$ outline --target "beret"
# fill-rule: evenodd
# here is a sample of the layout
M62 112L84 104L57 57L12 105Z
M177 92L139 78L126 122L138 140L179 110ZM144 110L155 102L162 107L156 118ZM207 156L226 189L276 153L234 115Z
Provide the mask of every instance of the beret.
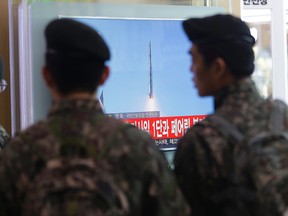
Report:
M108 46L104 40L97 31L90 27L84 24L69 18L62 18L53 20L46 26L45 33L47 53L56 54L65 54L78 56L92 56L96 59L100 61L105 61L110 59L110 52Z
M253 46L255 43L255 38L251 35L250 30L247 24L240 19L232 15L226 14L218 14L202 18L191 18L183 21L183 27L185 32L190 40L194 43L201 44L223 42L228 42L239 41L247 43Z

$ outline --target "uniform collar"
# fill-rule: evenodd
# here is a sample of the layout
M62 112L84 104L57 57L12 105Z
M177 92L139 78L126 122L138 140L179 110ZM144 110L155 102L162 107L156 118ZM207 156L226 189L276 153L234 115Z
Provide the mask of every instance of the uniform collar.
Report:
M260 96L257 90L254 81L250 78L252 77L247 77L249 78L244 78L237 81L231 85L220 90L214 97L214 109L216 110L223 105L228 98L229 97L238 97L239 99L243 97L243 100L248 94L252 93L257 94L255 95Z
M49 116L61 113L65 114L65 113L74 111L73 112L77 111L82 112L90 112L97 113L95 112L103 113L102 107L97 99L62 99L64 100L57 101L53 101L52 105L49 112Z

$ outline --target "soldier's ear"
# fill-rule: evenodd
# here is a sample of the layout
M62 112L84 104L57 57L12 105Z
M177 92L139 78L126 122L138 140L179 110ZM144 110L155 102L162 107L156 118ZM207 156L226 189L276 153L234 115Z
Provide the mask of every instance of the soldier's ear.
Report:
M226 77L227 67L226 63L223 58L219 57L220 58L216 58L213 64L213 65L215 69L216 77L221 80L225 75Z
M223 58L219 57L220 58L216 58L216 59L214 62L214 70L216 82L219 83L220 87L224 87L229 85L235 81L235 80L226 62Z
M43 66L42 71L42 75L45 82L48 88L52 88L54 85L54 81L47 67L45 66Z
M103 73L101 77L100 82L99 84L102 85L105 83L108 78L110 74L110 69L107 65L106 67L105 65Z

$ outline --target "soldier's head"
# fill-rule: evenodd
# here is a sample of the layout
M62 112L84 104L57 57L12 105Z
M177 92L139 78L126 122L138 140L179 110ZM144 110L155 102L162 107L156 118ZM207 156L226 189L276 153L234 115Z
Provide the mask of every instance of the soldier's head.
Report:
M200 96L213 95L222 88L227 86L238 80L251 75L254 70L254 57L253 46L255 43L255 39L251 34L248 25L240 19L231 15L218 14L212 16L201 18L191 18L184 21L183 26L185 32L192 43L190 51L192 59L191 70L193 74L193 80Z
M49 88L55 90L62 96L66 96L75 93L85 93L94 94L98 86L104 83L109 74L109 69L106 65L106 61L110 59L110 52L108 47L103 38L92 28L86 25L71 19L64 18L62 19L56 19L52 21L46 26L45 33L46 44L45 65L43 68L43 72L44 78Z

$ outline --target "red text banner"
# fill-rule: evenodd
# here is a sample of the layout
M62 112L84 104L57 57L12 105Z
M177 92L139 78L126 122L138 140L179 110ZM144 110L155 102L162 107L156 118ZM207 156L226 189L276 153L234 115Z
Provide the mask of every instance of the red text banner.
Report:
M133 125L142 130L146 131L150 134L152 138L156 140L163 139L170 139L181 138L186 132L190 127L202 120L205 119L206 115L197 115L193 116L179 116L167 117L145 118L123 119L124 121Z

